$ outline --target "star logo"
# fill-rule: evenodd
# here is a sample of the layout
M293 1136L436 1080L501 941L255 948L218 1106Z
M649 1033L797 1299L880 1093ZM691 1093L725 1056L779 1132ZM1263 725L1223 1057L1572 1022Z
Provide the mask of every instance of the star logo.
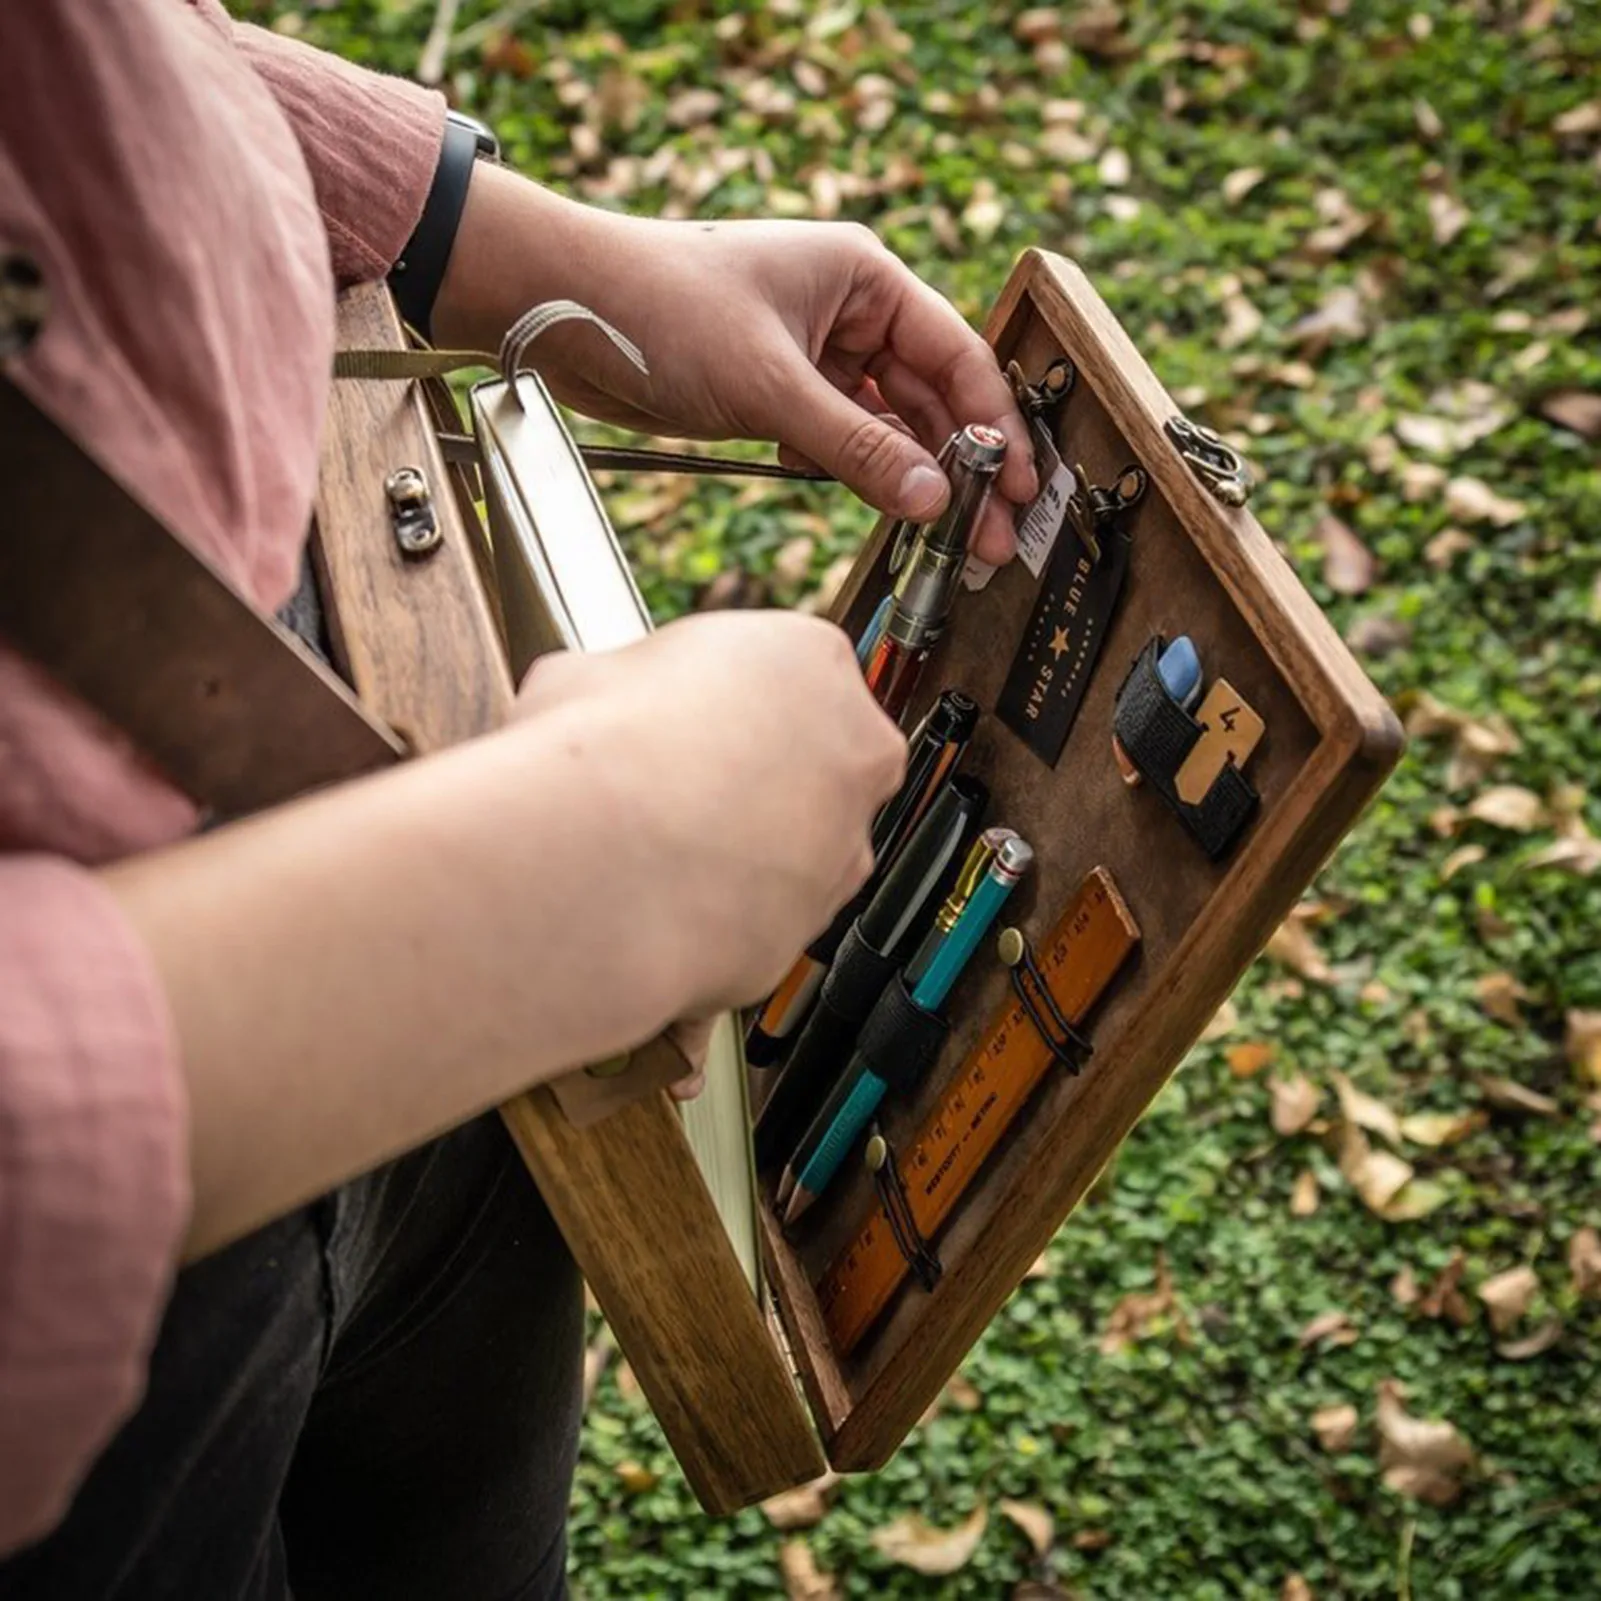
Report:
M1048 647L1058 660L1071 649L1065 629L1058 628L1054 630L1052 638Z

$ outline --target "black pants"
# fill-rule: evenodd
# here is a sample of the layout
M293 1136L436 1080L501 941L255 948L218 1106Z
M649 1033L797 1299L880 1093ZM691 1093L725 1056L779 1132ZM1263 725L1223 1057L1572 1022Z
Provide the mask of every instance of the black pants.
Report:
M64 1523L41 1544L0 1565L0 1597L7 1601L367 1601L527 1601L564 1594L565 1522L581 1413L582 1286L570 1256L498 1120L485 1117L186 1270L179 1278L153 1357L146 1400L95 1466Z

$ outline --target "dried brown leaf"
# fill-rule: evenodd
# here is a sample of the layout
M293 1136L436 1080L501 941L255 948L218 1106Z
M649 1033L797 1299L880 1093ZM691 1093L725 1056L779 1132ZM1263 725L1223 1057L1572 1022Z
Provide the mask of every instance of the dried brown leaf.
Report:
M1237 205L1254 189L1262 182L1266 175L1264 169L1249 167L1234 170L1227 174L1222 183L1221 192L1228 205Z
M1489 522L1498 527L1504 527L1516 522L1526 514L1524 503L1500 495L1481 479L1464 476L1450 479L1445 487L1444 504L1447 515L1464 522Z
M1472 1321L1474 1316L1471 1306L1461 1292L1460 1286L1466 1265L1465 1256L1458 1250L1437 1276L1419 1303L1419 1314L1432 1319L1447 1319L1459 1326L1465 1326Z
M587 1407L615 1349L615 1344L608 1330L602 1328L594 1342L586 1349L583 1364L582 1393L583 1403Z
M1332 1454L1338 1454L1348 1449L1354 1439L1359 1420L1357 1409L1348 1402L1319 1409L1312 1416L1312 1428L1322 1449Z
M809 1545L802 1538L785 1541L779 1551L779 1565L785 1587L786 1601L837 1601L841 1593L833 1576L819 1569Z
M1474 548L1477 542L1465 530L1452 526L1444 529L1428 541L1424 549L1425 560L1438 571L1450 566L1458 556Z
M918 1514L906 1514L872 1533L870 1542L884 1557L932 1578L958 1572L972 1557L982 1539L988 1520L988 1510L981 1502L962 1523L951 1529L941 1529L930 1524Z
M1540 412L1546 419L1591 441L1601 439L1601 394L1573 389L1554 391L1540 402Z
M1290 1212L1297 1217L1306 1217L1315 1214L1318 1209L1320 1199L1319 1186L1314 1172L1307 1168L1299 1174L1293 1187L1290 1203Z
M1470 1444L1448 1421L1420 1419L1407 1413L1401 1401L1405 1391L1396 1380L1385 1380L1379 1385L1376 1420L1380 1443L1379 1458L1386 1485L1400 1494L1437 1506L1448 1505L1460 1495L1463 1478L1475 1464Z
M1321 352L1333 343L1360 340L1368 333L1368 321L1359 293L1353 288L1343 286L1330 292L1315 310L1292 325L1286 335L1288 340L1310 354Z
M1238 1078L1248 1078L1254 1076L1273 1063L1276 1058L1276 1047L1270 1042L1254 1041L1235 1044L1226 1049L1225 1058L1231 1074Z
M997 1502L997 1510L1020 1529L1028 1539L1037 1557L1044 1557L1053 1545L1055 1534L1054 1518L1043 1506L1004 1498Z
M1559 838L1550 845L1533 852L1520 863L1522 869L1528 871L1543 868L1550 868L1570 871L1581 877L1589 877L1601 868L1601 840L1585 834Z
M1323 579L1336 594L1361 595L1370 588L1377 572L1377 560L1349 525L1331 513L1324 513L1317 521L1313 532L1324 552Z
M1593 1227L1587 1225L1575 1231L1569 1242L1567 1258L1575 1293L1583 1299L1601 1297L1601 1234Z
M1381 1135L1393 1145L1400 1145L1402 1137L1398 1117L1389 1107L1377 1099L1357 1089L1345 1075L1336 1071L1331 1074L1343 1117L1360 1127Z
M1312 982L1327 984L1333 981L1334 974L1298 908L1274 933L1267 943L1264 953L1268 958L1290 968Z
M827 1510L827 1496L840 1481L840 1474L829 1471L814 1481L768 1498L761 1503L761 1510L774 1528L783 1531L813 1527L823 1519Z
M1390 1292L1398 1305L1409 1306L1416 1304L1421 1294L1411 1265L1404 1265L1396 1274L1390 1283Z
M1073 1536L1071 1542L1074 1549L1084 1552L1091 1552L1104 1549L1112 1544L1114 1536L1110 1530L1092 1527L1077 1531Z
M971 1412L979 1410L983 1403L982 1395L972 1383L962 1373L957 1373L948 1380L944 1388L943 1395L950 1405L960 1411Z
M1304 1130L1315 1116L1323 1094L1304 1074L1298 1072L1289 1078L1275 1077L1270 1083L1271 1106L1270 1119L1275 1133L1287 1138Z
M660 1482L660 1476L654 1471L631 1459L623 1462L615 1469L617 1477L626 1492L631 1495L643 1494L654 1488Z
M1562 137L1580 137L1601 131L1601 100L1593 100L1575 107L1553 119L1551 126L1553 132Z
M1484 860L1488 854L1486 847L1478 844L1467 844L1450 853L1442 864L1440 876L1442 882L1447 882L1460 871Z
M811 563L815 549L815 540L809 535L801 534L785 542L773 558L772 575L777 582L787 587L794 588L804 583L810 574Z
M1389 1152L1373 1150L1357 1125L1348 1121L1342 1125L1339 1158L1340 1171L1366 1206L1383 1217L1414 1177L1414 1168Z
M1564 1047L1569 1063L1574 1067L1581 1081L1601 1085L1601 1010L1573 1009L1566 1013Z
M1437 245L1447 246L1457 237L1470 219L1472 213L1455 197L1444 193L1436 192L1429 195L1427 205L1433 235Z
M1410 1143L1431 1148L1437 1148L1456 1143L1484 1126L1488 1119L1482 1110L1452 1112L1427 1112L1408 1115L1400 1120L1400 1134Z
M1232 1001L1224 1001L1201 1034L1202 1041L1212 1041L1225 1037L1238 1026L1239 1014Z
M1526 787L1508 784L1493 786L1479 793L1466 808L1467 816L1505 830L1523 833L1531 832L1549 825L1550 816L1540 796Z
M1529 1360L1554 1346L1560 1339L1563 1329L1561 1319L1554 1317L1549 1319L1532 1333L1519 1340L1497 1344L1496 1352L1503 1359L1516 1362Z
M1556 1101L1505 1077L1484 1077L1479 1080L1481 1090L1487 1102L1498 1109L1531 1115L1551 1117L1558 1115L1560 1108Z
M1478 1296L1486 1307L1493 1330L1500 1335L1508 1332L1523 1316L1539 1287L1537 1275L1530 1266L1521 1265L1491 1277L1479 1287Z
M1328 1311L1313 1318L1298 1332L1297 1346L1303 1350L1320 1343L1329 1347L1346 1346L1355 1343L1359 1335L1349 1314L1342 1311Z
M1157 1252L1154 1290L1149 1291L1133 1291L1122 1296L1109 1314L1097 1347L1103 1356L1115 1355L1129 1347L1144 1335L1150 1323L1176 1309L1172 1280L1164 1252ZM1181 1316L1177 1321L1181 1332L1184 1327Z
M668 101L665 118L674 128L687 129L708 123L718 116L722 109L722 97L717 91L709 88L691 88L681 92Z
M1279 1601L1316 1601L1315 1595L1305 1577L1298 1573L1292 1573L1285 1578L1280 1592Z
M1528 993L1510 972L1500 970L1482 976L1475 982L1475 991L1480 1006L1489 1016L1511 1027L1521 1027L1523 1020L1519 1003L1528 998Z

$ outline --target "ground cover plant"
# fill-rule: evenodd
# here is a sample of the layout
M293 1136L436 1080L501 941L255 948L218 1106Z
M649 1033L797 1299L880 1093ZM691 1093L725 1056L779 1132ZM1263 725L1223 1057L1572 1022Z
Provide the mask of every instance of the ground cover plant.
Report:
M976 320L1022 248L1036 242L1078 258L1182 405L1246 447L1262 479L1256 510L1408 724L1414 743L1398 775L898 1458L877 1478L820 1485L714 1525L699 1516L628 1373L596 1329L590 1410L572 1527L572 1579L581 1596L982 1596L1118 1598L1574 1598L1601 1593L1601 847L1601 343L1601 5L1173 0L1032 10L960 0L939 4L482 3L436 9L432 0L241 5L241 12L391 70L439 77L460 105L491 120L520 168L598 203L674 215L840 216L865 221ZM637 480L614 486L611 503L659 615L712 604L818 604L871 522L836 491Z

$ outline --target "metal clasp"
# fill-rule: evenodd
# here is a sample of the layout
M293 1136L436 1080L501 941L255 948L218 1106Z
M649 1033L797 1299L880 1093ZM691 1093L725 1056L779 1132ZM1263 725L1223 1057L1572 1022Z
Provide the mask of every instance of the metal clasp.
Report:
M1254 486L1250 472L1237 452L1223 442L1217 433L1179 414L1166 420L1164 430L1194 474L1213 497L1226 506L1241 507L1248 500Z
M1082 464L1074 464L1074 489L1067 498L1066 517L1094 563L1101 559L1100 535L1113 529L1120 518L1142 500L1148 488L1149 479L1144 469L1136 464L1127 465L1109 486L1091 485Z
M1027 380L1019 363L1014 360L1007 363L1006 374L1020 409L1034 417L1066 401L1076 387L1077 369L1069 358L1062 356L1052 361L1038 381L1032 384Z
M441 545L442 531L437 518L427 480L419 468L408 466L395 470L385 481L385 492L389 502L394 536L401 553L406 557L415 559L429 555Z

